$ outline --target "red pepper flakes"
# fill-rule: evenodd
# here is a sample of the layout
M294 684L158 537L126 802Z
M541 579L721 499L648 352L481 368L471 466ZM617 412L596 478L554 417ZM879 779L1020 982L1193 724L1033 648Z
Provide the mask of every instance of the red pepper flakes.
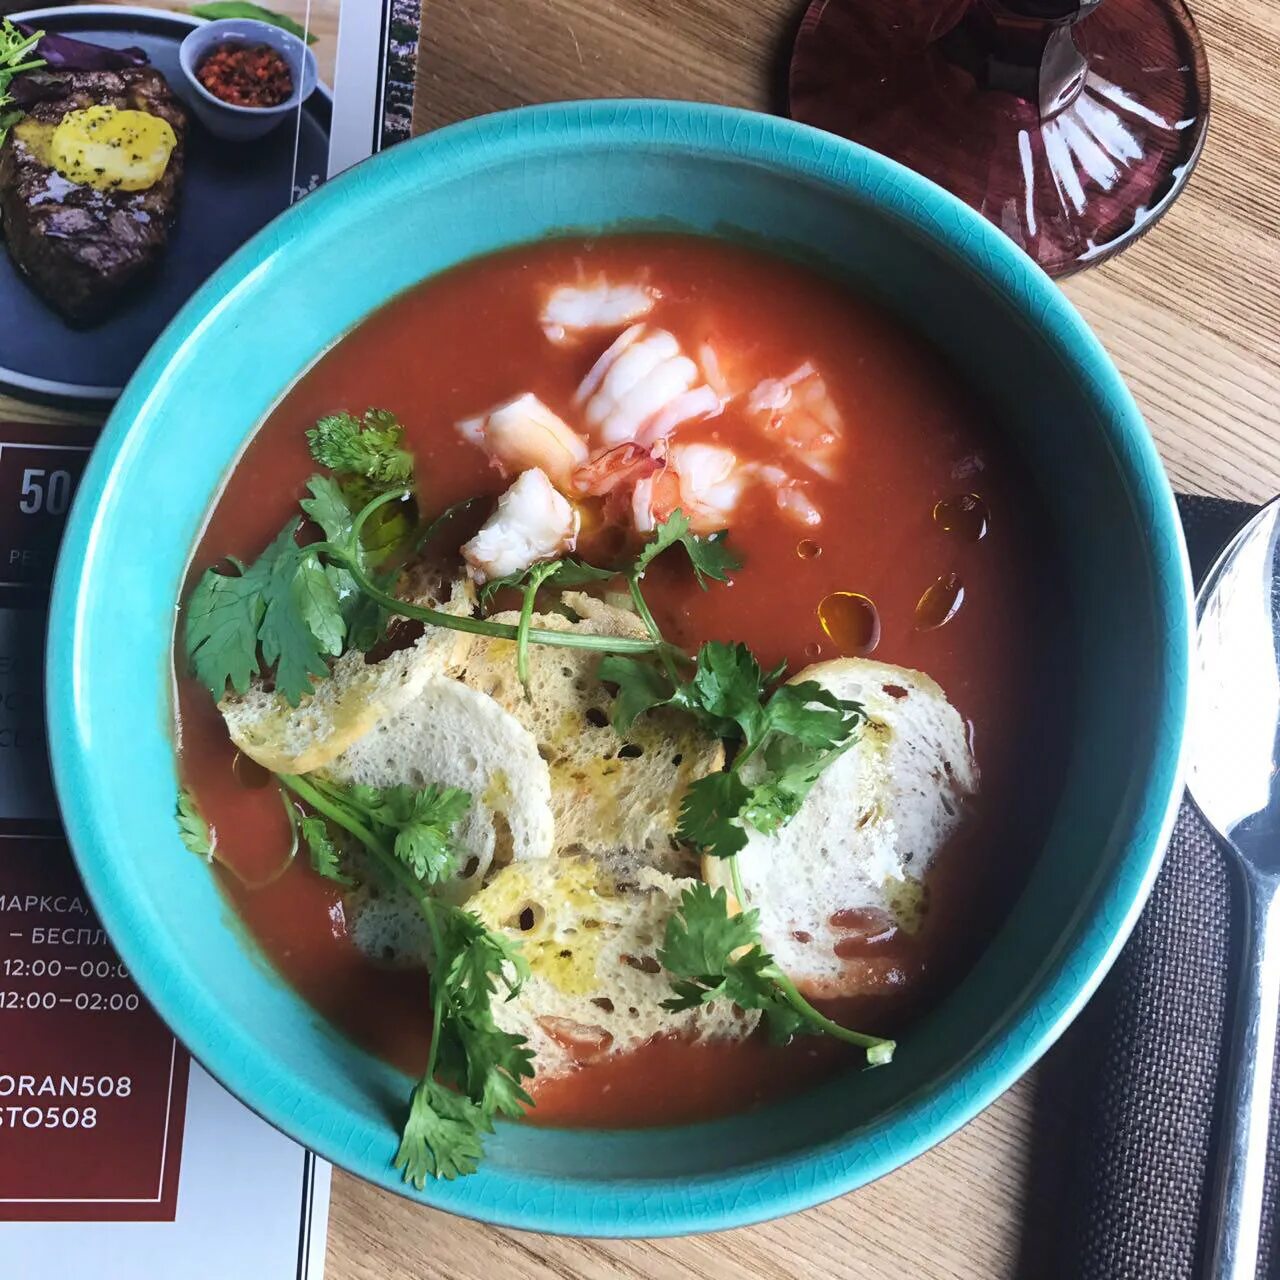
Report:
M293 79L288 65L278 52L265 44L253 46L226 43L216 47L198 66L196 74L199 81L207 91L224 102L241 107L262 108L278 106L293 94Z

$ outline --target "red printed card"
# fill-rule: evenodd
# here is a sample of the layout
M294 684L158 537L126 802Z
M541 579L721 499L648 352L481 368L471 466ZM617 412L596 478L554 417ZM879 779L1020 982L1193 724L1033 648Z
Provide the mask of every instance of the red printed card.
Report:
M82 890L69 851L57 833L57 813L48 776L41 696L45 600L65 516L85 465L93 433L84 428L10 424L0 426L0 1221L174 1221L190 1058L146 1004L118 961Z
M79 885L69 852L61 839L8 836L0 840L0 1220L174 1220L189 1066L188 1055L145 1003L112 950Z

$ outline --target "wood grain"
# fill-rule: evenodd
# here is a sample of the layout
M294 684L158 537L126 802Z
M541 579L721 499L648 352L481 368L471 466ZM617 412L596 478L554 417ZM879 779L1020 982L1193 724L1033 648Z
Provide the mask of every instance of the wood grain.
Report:
M1186 193L1159 227L1118 259L1068 282L1066 289L1116 359L1146 415L1177 488L1258 500L1280 489L1280 80L1280 6L1269 0L1205 0L1194 7L1209 48L1214 87L1213 119L1206 153ZM1052 1098L1037 1109L1034 1073L952 1138L898 1172L851 1196L779 1222L701 1238L639 1242L577 1241L498 1230L419 1208L340 1173L335 1176L328 1274L335 1280L647 1280L827 1277L831 1280L980 1280L1040 1274L1019 1261L1029 1211L1042 1220L1055 1206L1031 1203L1031 1141L1038 1114L1052 1111ZM800 12L785 0L425 0L415 125L421 132L478 113L540 101L587 96L681 97L776 109L785 48ZM48 418L61 415L0 399L0 416Z

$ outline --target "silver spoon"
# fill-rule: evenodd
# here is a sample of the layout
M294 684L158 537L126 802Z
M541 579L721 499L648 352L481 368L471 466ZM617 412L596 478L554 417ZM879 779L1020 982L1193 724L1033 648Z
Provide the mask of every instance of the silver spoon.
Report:
M1227 1068L1219 1167L1210 1207L1208 1276L1215 1280L1254 1280L1257 1263L1277 1023L1280 1012L1280 728L1280 501L1278 497L1262 509L1231 541L1203 583L1197 602L1198 623L1191 687L1189 786L1193 801L1215 832L1241 883L1244 947Z

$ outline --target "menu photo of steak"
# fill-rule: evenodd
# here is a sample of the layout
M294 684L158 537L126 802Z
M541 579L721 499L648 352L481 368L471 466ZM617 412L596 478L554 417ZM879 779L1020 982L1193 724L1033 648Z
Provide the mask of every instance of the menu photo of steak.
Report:
M26 8L0 21L0 395L106 406L117 398L157 339L224 263L289 206L371 152L382 85L372 53L350 73L343 129L334 134L339 0L100 0Z
M165 250L177 211L183 172L186 114L160 73L145 65L114 69L72 70L41 69L23 75L14 96L25 112L0 147L0 217L11 257L35 290L70 321L83 324L99 321L152 269Z

